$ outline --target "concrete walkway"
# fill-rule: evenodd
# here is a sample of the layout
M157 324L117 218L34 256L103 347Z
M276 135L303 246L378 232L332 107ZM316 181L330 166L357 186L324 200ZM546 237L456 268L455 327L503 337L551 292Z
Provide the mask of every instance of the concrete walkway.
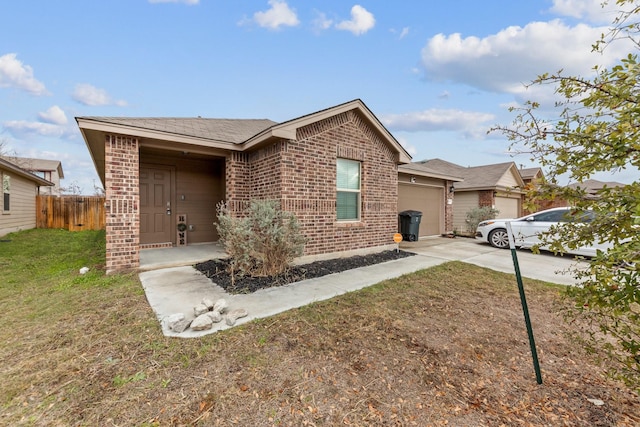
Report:
M382 281L427 268L449 261L457 260L513 274L514 269L510 251L496 249L472 239L459 238L455 239L436 237L413 242L402 242L401 249L413 252L418 255L397 260L329 275L288 285L260 290L251 294L234 295L226 293L222 288L214 284L205 276L189 265L166 267L172 263L179 264L175 251L158 252L152 257L147 257L147 268L151 271L143 271L139 276L149 302L162 326L165 336L197 337L229 328L224 321L214 324L212 329L205 331L187 331L177 334L167 328L164 320L171 314L184 313L186 317L193 318L193 307L199 304L205 297L213 300L226 299L230 310L244 308L250 315L237 321L236 326L258 318L262 318L367 287ZM536 255L524 250L517 253L522 276L556 283L570 285L575 282L571 276L557 273L580 263L569 257L560 257L547 254ZM209 256L190 263L214 258L210 251ZM207 248L199 248L203 253ZM159 269L151 269L154 264ZM153 257L153 263L148 259Z

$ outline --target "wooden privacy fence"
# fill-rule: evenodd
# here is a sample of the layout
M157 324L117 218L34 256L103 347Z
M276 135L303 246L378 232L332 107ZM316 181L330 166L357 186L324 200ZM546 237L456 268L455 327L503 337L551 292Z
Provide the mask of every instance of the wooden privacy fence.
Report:
M105 229L105 198L97 196L36 196L37 228L59 228L66 229L70 231L95 230Z

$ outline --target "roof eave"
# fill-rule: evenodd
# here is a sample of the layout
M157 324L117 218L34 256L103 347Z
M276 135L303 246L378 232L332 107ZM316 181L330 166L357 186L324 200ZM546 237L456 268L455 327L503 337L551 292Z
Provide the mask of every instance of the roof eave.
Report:
M456 182L463 182L464 180L463 178L450 175L444 174L437 172L422 171L420 170L404 168L401 164L398 168L398 172L409 175L416 175L424 177L440 179Z

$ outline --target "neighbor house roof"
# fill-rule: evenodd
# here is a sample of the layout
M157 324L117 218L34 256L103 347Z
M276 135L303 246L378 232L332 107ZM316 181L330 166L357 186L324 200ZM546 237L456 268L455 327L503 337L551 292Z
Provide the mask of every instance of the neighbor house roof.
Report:
M56 171L60 178L64 178L64 175L61 162L57 160L40 159L36 158L16 157L4 157L7 159L18 165L23 169L31 172L36 171Z
M223 155L231 151L247 151L266 143L274 139L296 139L297 129L344 112L353 110L368 122L385 143L397 154L398 164L408 163L412 160L409 154L360 99L351 101L280 123L265 119L219 119L191 118L137 118L115 117L75 117L86 142L99 175L104 183L104 164L105 134L117 134L138 137L144 146L212 155Z
M622 183L613 181L605 182L597 180L592 179L588 179L580 183L573 183L568 185L568 187L573 188L582 188L589 194L594 194L606 186L608 188L624 186L627 185Z
M520 174L523 179L526 180L532 180L543 176L542 169L539 167L536 167L532 168L523 168L519 169Z
M53 186L54 184L29 172L13 163L5 159L0 157L0 170L6 170L11 172L16 175L24 178L34 182L39 186Z
M497 189L505 189L500 184L501 179L507 174L511 172L518 183L518 187L524 187L524 183L520 175L514 162L510 162L470 167L465 167L439 159L432 159L421 161L416 163L424 165L434 170L450 175L463 177L463 181L454 183L455 190L474 190ZM520 189L508 188L512 191L520 191Z
M409 163L409 164L398 165L398 172L403 173L447 180L457 182L465 180L460 176L453 175L435 170L425 165L418 163Z

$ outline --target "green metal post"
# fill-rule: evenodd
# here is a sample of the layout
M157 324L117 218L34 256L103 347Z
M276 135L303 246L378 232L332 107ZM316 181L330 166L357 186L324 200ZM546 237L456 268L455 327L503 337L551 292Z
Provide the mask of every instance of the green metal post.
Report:
M514 265L517 282L527 330L533 361L536 378L538 384L542 384L542 379L536 347L531 323L528 310L525 293L520 270L516 250L513 234L510 222L506 221L506 226L509 240L509 244Z

